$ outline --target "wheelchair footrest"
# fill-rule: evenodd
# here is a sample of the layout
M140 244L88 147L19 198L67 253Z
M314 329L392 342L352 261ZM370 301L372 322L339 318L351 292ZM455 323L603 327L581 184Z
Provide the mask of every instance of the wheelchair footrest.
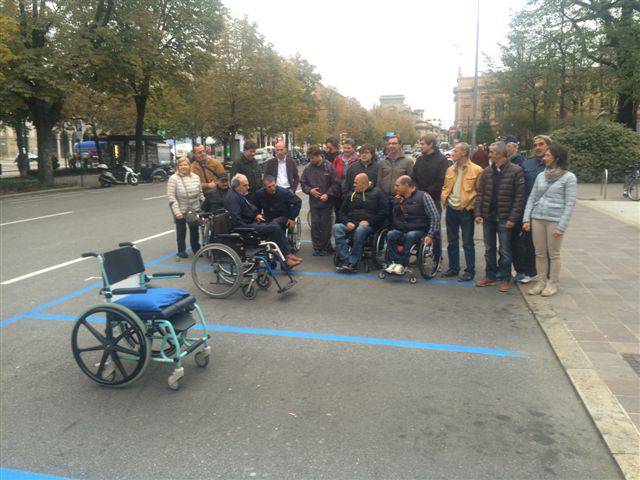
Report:
M168 319L169 323L170 321L176 333L186 331L197 323L189 311L184 311L177 314Z
M194 351L204 344L205 340L204 339L200 339L192 344L186 349L185 353L188 354L192 353Z
M297 282L295 280L291 279L288 284L280 288L277 292L278 294L283 293L287 291L293 287Z

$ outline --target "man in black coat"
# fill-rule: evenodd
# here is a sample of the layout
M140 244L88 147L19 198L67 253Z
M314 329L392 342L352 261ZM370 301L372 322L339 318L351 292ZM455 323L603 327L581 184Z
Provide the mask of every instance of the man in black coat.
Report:
M447 159L440 151L437 145L437 136L430 133L420 138L419 144L422 154L417 159L413 169L411 177L417 185L417 189L428 193L432 198L440 215L442 213L441 196L447 169L449 165ZM439 230L433 241L433 251L437 261L441 256L441 243Z
M260 168L256 159L255 156L258 145L252 141L246 141L244 144L244 148L242 156L232 164L231 171L231 177L233 178L238 174L242 174L248 179L249 185L249 196L253 195L261 186L261 175Z
M295 221L301 211L302 199L289 189L281 187L276 184L276 180L273 176L265 175L263 182L263 187L255 193L253 200L255 205L262 212L267 223L275 223L281 226L285 230L288 228L293 229L295 226Z
M249 182L243 174L238 174L231 179L231 191L225 196L224 203L225 209L229 212L231 219L231 224L233 228L241 227L254 229L262 237L277 244L285 258L285 263L290 269L302 263L302 259L293 254L289 243L280 227L274 223L265 223L265 218L259 212L258 208L249 201L246 197L249 191Z
M362 256L364 246L369 236L382 227L388 215L388 197L371 183L366 173L360 173L355 177L353 190L345 195L339 213L338 222L333 226L332 231L335 241L339 264L336 269L341 273L354 273ZM349 236L353 236L352 246L350 250L347 241Z
M286 188L291 190L295 195L299 182L299 175L297 166L295 160L290 156L284 142L278 142L275 146L275 157L266 162L264 170L264 175L274 177L278 187Z
M211 213L224 208L224 199L229 191L229 181L227 173L221 173L215 181L217 187L207 190L205 194L205 199L202 205L202 211L205 212Z

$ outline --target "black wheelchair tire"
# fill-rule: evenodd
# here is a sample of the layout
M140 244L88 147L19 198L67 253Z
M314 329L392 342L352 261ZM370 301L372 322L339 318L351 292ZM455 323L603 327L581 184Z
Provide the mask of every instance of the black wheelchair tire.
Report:
M376 269L382 269L387 259L387 248L386 237L388 232L388 228L384 228L376 232L374 239L373 246L373 252L372 263Z
M192 263L191 273L192 279L197 288L206 295L212 298L227 298L237 291L242 286L244 275L245 275L242 261L234 249L226 245L218 243L211 243L201 248L194 256ZM237 271L242 273L235 275L235 279L231 282L228 290L223 293L214 293L208 290L198 281L197 262L199 258L211 252L216 250L224 252L227 255L233 260Z
M131 384L140 378L148 366L151 359L151 350L150 339L147 335L147 328L140 318L130 309L115 303L103 303L92 306L79 315L74 325L71 336L72 350L76 362L85 375L95 382L105 386L114 387L123 387ZM89 351L101 351L100 346L106 347L105 341L109 339L104 336L102 341L92 330L96 330L92 325L90 329L86 320L91 316L99 313L117 316L119 324L125 323L131 328L130 335L134 335L138 341L133 342L138 345L138 351L124 347L116 342L115 346L120 348L115 351L107 352L106 348L102 348L103 354L97 372L93 371L82 358L82 353ZM78 347L78 334L83 324L88 331L92 333L102 344L88 349ZM138 361L132 371L127 373L118 356L118 352L128 354L132 356L138 356ZM108 360L113 361L119 371L122 378L117 379L117 372L107 378L99 374ZM126 339L123 331L119 337ZM132 342L127 339L127 343L131 346Z
M432 253L432 248L426 247L421 239L418 249L417 256L416 260L421 274L424 279L428 280L433 278L436 274L438 270L439 266L440 259L435 259Z

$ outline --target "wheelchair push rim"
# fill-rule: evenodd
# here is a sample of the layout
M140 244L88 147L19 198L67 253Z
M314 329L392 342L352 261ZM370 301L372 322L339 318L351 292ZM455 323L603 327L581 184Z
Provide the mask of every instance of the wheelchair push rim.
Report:
M80 315L74 325L72 332L72 352L79 367L90 379L105 386L122 387L135 382L145 371L151 359L151 346L145 325L135 313L123 306L112 303L105 303L91 307Z
M224 244L212 243L200 249L194 256L191 269L192 280L198 289L211 298L225 298L236 292L241 286L246 272L243 264L236 251Z
M302 233L302 226L301 222L300 217L297 217L295 221L295 225L293 229L287 229L287 238L290 243L294 253L299 251L301 247Z
M439 268L440 259L435 258L433 251L433 244L429 246L425 246L422 239L416 255L416 262L418 265L419 270L423 278L428 280L433 278L436 274Z

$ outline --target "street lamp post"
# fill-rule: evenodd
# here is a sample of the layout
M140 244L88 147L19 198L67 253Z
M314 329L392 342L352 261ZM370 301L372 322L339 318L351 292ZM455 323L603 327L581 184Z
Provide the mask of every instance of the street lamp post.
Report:
M479 47L479 28L480 24L479 20L480 16L480 0L477 0L477 14L476 37L475 66L474 82L473 86L472 103L472 119L471 142L472 150L475 151L476 145L477 110L478 79L478 69Z

